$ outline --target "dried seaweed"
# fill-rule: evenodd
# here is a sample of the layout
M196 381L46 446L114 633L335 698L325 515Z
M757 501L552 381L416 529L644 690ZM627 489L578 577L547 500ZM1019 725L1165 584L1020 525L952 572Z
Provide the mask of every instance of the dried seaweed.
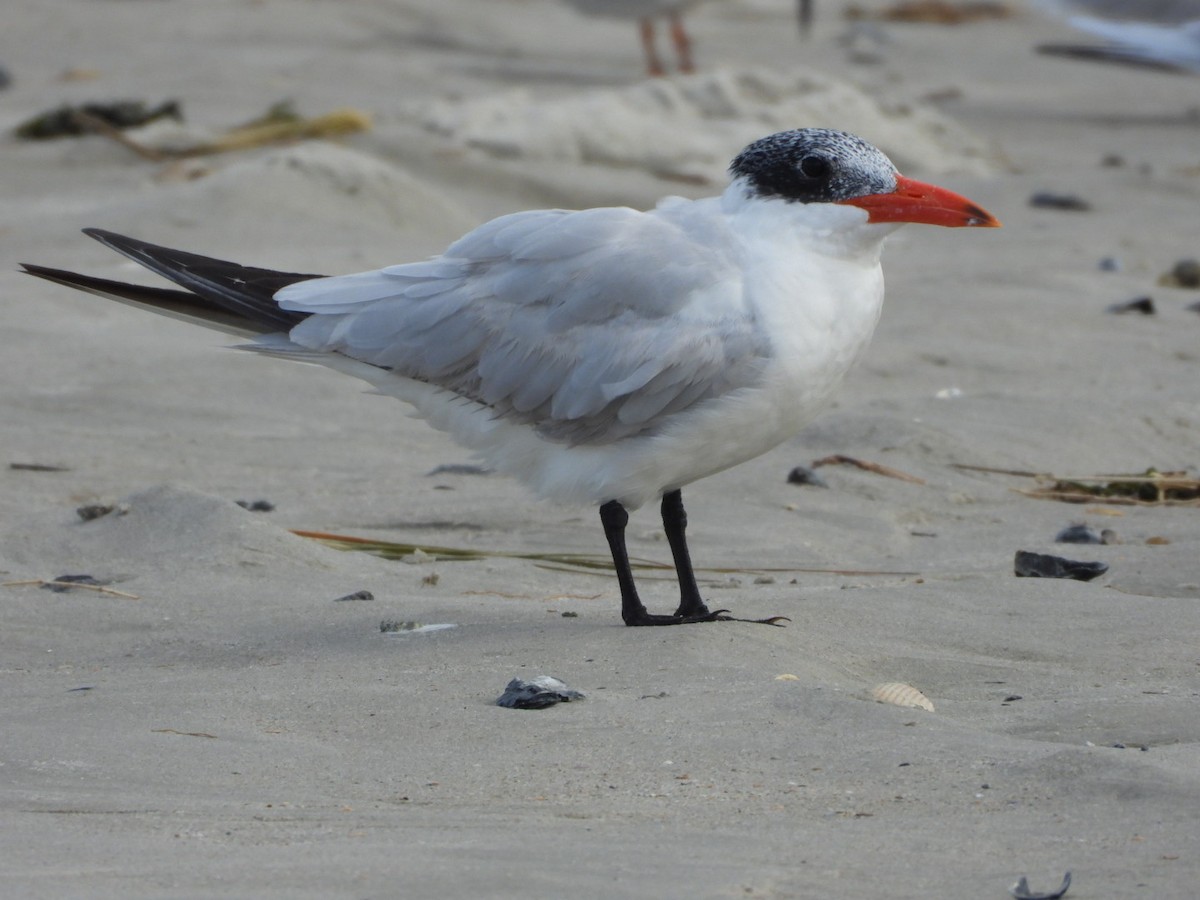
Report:
M119 101L107 103L92 102L75 106L67 105L40 114L18 125L14 132L18 138L25 140L47 140L65 137L76 137L93 133L99 130L118 130L142 126L162 118L172 118L178 121L183 120L180 103L175 100L169 100L154 108L141 101Z
M845 11L845 17L852 20L865 19L877 19L886 21L949 25L957 25L971 22L1009 18L1015 13L1007 3L982 1L974 2L946 2L942 0L901 0L880 10L869 10L852 3Z
M314 118L299 116L287 102L273 105L262 117L229 129L212 139L181 148L162 148L133 139L121 129L168 115L170 111L155 110L143 117L143 121L115 122L112 116L104 115L89 107L68 110L60 114L68 117L77 134L98 134L116 142L142 158L156 162L229 152L313 138L333 138L371 129L371 118L365 111L345 107Z
M835 454L813 461L811 465L813 469L828 465L848 465L877 474L916 484L925 484L924 479L881 464L856 458L842 454Z
M959 464L953 467L962 470L1031 478L1039 482L1037 487L1016 489L1018 493L1029 497L1073 503L1090 503L1101 500L1110 505L1167 506L1200 507L1200 479L1182 471L1162 472L1152 467L1139 474L1108 474L1081 476L1058 476L1050 474Z
M298 536L316 540L336 549L370 553L387 559L404 560L417 556L423 561L436 562L473 561L494 558L526 559L553 571L611 573L612 559L606 554L551 552L538 553L451 547L388 541L305 530L292 530ZM719 574L810 573L849 576L892 576L911 577L920 573L908 571L897 571L788 567L766 568L714 567L696 567L697 571ZM659 571L673 578L674 565L645 559L631 558L631 567L640 570Z

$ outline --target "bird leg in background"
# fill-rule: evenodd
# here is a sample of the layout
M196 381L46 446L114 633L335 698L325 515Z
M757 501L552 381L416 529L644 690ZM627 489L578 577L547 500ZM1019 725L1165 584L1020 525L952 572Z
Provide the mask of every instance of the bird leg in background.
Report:
M687 520L680 489L663 494L661 509L664 530L671 549L679 583L681 600L675 615L683 617L706 616L710 614L700 595L698 586L696 582L685 535Z
M684 26L681 12L672 12L670 16L670 31L676 50L679 63L679 71L683 73L691 73L695 71L691 55L691 42Z
M642 43L646 60L647 74L652 77L660 77L665 75L665 70L658 56L655 44L655 26L652 18L647 17L640 20L639 24Z

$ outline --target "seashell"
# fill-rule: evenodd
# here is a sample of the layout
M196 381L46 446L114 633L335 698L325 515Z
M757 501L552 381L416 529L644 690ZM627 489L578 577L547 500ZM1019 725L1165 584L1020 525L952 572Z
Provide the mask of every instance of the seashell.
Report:
M456 628L456 624L450 623L426 624L409 620L383 620L380 624L380 631L385 634L399 634L426 633Z
M871 690L871 697L878 702L910 708L920 708L930 712L934 712L934 705L922 692L910 685L903 683L892 682L878 685Z
M798 676L793 674L787 673L782 673L784 674L777 675L774 680L783 681L798 681L800 680Z

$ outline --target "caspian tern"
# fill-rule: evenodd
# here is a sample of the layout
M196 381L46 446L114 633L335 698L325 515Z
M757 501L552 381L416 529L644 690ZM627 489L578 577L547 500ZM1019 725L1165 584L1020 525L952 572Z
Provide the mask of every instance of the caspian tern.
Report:
M721 196L698 200L668 197L647 213L627 208L528 211L502 216L471 231L434 259L343 276L324 277L245 267L90 228L86 233L186 289L148 288L31 264L27 272L65 285L253 339L246 349L335 368L409 403L429 423L545 498L598 504L621 590L623 621L632 626L729 620L725 610L710 611L699 594L686 543L681 487L764 453L795 434L824 405L868 342L881 310L883 287L880 256L884 239L903 223L990 227L1000 224L990 213L958 194L901 176L883 152L851 134L825 129L804 129L771 135L747 146L730 166L731 183ZM637 594L624 542L628 511L658 498L682 596L674 615L650 614Z
M678 71L689 74L695 70L691 52L692 42L684 25L683 14L703 0L564 0L567 4L582 14L594 17L615 18L637 21L648 75L655 77L666 75L666 69L657 51L655 19L666 18L678 61ZM813 17L812 0L797 0L797 16L802 37L807 37Z
M1044 45L1038 48L1041 52L1110 62L1126 63L1157 68L1177 69L1200 74L1200 0L1041 0L1042 7L1065 17L1071 26L1107 39L1110 43L1103 45Z
M702 0L564 0L567 4L582 14L595 17L637 20L648 75L655 77L664 75L666 70L657 52L655 19L666 17L668 21L670 35L676 51L679 71L685 73L695 71L691 55L691 40L684 26L683 15L688 9L698 4Z

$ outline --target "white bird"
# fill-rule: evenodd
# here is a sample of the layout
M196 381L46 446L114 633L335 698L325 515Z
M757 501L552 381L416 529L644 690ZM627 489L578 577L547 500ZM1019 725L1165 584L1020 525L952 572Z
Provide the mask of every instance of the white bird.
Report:
M656 36L656 19L666 18L672 43L676 52L678 71L689 74L695 70L691 52L692 41L685 28L683 16L690 8L699 4L703 0L564 0L576 11L588 16L632 20L637 20L648 76L657 77L666 75L666 68L658 52ZM797 16L802 38L807 37L813 17L812 0L797 0Z
M665 17L668 21L669 32L675 49L680 73L689 73L695 71L691 53L691 41L683 22L683 14L702 0L564 0L575 10L585 15L596 17L637 20L646 64L647 74L655 77L664 75L667 71L658 53L656 43L656 19Z
M1200 74L1200 0L1043 0L1042 6L1065 17L1071 26L1107 39L1110 43L1101 46L1052 44L1039 47L1040 52L1105 61L1126 63L1159 68L1179 69Z
M435 259L342 276L324 277L245 267L89 228L86 233L186 289L147 288L31 264L27 272L69 286L251 338L248 350L330 366L410 404L432 425L547 499L596 503L615 564L626 625L667 625L729 619L725 610L709 612L696 585L685 537L681 487L764 453L795 434L824 405L867 344L880 314L883 290L880 256L884 239L905 222L947 226L999 226L995 217L960 195L901 176L882 152L854 135L822 128L770 135L746 147L731 164L731 183L721 196L694 201L673 197L644 213L627 208L527 211L500 217L466 234ZM650 615L636 592L625 545L626 512L658 498L682 596L674 615Z

